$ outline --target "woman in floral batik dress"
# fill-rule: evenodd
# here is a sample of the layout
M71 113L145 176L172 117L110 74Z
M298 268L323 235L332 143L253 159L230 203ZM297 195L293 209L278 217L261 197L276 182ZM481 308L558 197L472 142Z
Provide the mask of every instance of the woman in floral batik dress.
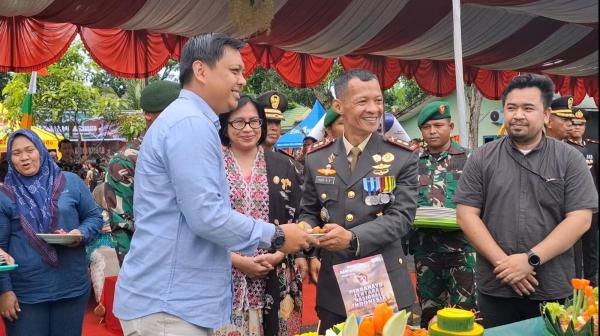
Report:
M230 189L230 200L234 209L251 217L276 224L294 221L301 196L299 178L294 168L283 154L275 152L265 152L260 145L266 135L266 121L264 110L250 97L242 96L236 110L220 116L221 127L220 134L222 142L226 173ZM302 278L296 264L303 270L307 269L305 259L279 252L259 249L254 256L245 256L232 252L234 294L233 292L232 325L216 331L215 335L294 335L300 332L302 304Z

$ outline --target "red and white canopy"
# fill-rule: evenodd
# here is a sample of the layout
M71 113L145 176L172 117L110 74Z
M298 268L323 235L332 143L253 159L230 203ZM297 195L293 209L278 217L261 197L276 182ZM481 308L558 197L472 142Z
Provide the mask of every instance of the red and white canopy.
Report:
M455 88L452 30L452 5L450 0L255 0L272 6L273 18L268 32L247 31L253 26L236 23L232 18L233 6L245 1L173 0L2 0L0 4L0 71L27 72L42 68L58 60L78 33L94 60L109 72L117 76L142 78L156 74L170 58L178 59L181 48L187 37L211 31L225 32L245 39L249 45L242 51L248 75L259 65L275 69L288 84L297 87L315 86L324 79L338 57L344 68L363 67L377 73L384 88L388 88L402 75L415 78L418 84L429 94L443 96L450 94ZM550 75L561 94L574 94L576 104L587 94L593 97L598 105L598 0L463 0L461 9L464 76L466 84L474 83L486 98L498 99L506 83L518 72L536 72Z

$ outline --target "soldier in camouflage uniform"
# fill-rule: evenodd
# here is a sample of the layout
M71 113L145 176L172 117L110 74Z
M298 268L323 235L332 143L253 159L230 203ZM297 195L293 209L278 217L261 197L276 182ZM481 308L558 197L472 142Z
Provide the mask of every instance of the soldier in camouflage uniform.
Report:
M417 291L422 309L421 324L425 328L438 309L448 306L457 306L464 309L473 309L475 305L475 288L474 279L475 251L460 230L414 228L409 239L410 251L414 256L417 278ZM449 138L453 128L448 103L441 101L436 101L425 106L418 117L418 124L427 145L421 149L419 163L419 175L418 206L428 206L450 208L456 208L453 199L463 167L470 152Z
M110 212L109 219L119 263L122 264L124 257L129 250L130 244L135 228L134 223L133 200L135 166L137 159L141 139L135 139L125 150L115 154L108 163L104 186L104 195L107 207ZM143 91L140 98L140 104L143 110L147 130L152 123L165 108L179 96L180 88L176 82L161 80L149 84Z

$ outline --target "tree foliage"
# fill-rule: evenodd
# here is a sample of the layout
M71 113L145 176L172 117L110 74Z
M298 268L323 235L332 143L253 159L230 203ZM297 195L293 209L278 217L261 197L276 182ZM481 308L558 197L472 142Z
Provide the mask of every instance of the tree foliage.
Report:
M258 67L247 79L247 83L244 91L248 94L256 96L267 91L274 90L283 93L288 99L292 106L297 104L311 107L316 99L319 99L326 108L330 105L332 97L330 89L336 79L344 70L338 62L335 62L333 68L322 83L316 87L300 89L288 86L273 69L268 70ZM398 83L388 90L384 90L384 105L385 111L401 110L421 100L427 96L418 86L415 81L401 78Z
M21 105L26 94L29 80L28 76L24 74L17 74L7 83L2 92L2 94L5 98L2 102L5 111L0 116L0 121L6 124L8 129L11 130L17 128L20 120L20 113Z
M119 114L127 105L127 101L119 98L117 94L106 90L114 81L107 81L110 83L101 83L100 78L109 78L101 75L105 72L92 62L80 42L75 42L60 60L46 68L48 75L37 75L37 92L33 97L33 125L44 125L53 129L55 133L68 137L72 134L73 130L79 128L83 115L95 117L103 117L106 123L117 123L119 119ZM8 111L5 120L13 129L17 127L21 117L21 106L27 91L31 74L20 73L14 75L4 88L3 93L5 97L3 104ZM93 84L103 85L98 87Z
M334 81L343 71L342 67L336 62L324 81L316 87L310 88L295 88L287 85L273 69L266 69L259 67L247 78L247 83L244 92L249 95L256 96L268 91L274 90L283 93L287 98L291 108L298 104L305 106L312 106L317 98L327 108L331 102L331 96L329 89L333 84Z
M0 100L2 100L3 96L2 92L4 88L12 78L10 74L8 73L4 73L0 72Z
M398 81L393 87L388 90L389 94L394 96L394 98L389 98L391 102L393 100L394 102L390 108L397 111L401 111L424 99L427 95L418 85L414 79L408 79L401 77Z
M123 98L123 97L127 91L127 86L126 79L119 77L114 76L105 71L98 66L94 63L92 66L95 71L91 81L92 86L96 87L100 89L102 93L107 94L115 94L119 98Z
M126 138L128 142L129 141L142 135L146 128L146 123L141 113L122 113L120 116L120 120L118 124L119 130L119 134Z

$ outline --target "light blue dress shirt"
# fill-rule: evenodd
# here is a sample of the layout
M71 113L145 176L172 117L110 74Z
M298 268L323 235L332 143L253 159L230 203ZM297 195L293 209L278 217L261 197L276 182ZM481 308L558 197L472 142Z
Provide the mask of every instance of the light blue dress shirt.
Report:
M275 231L274 225L253 219L231 209L220 140L218 135L219 121L214 111L196 93L183 89L178 98L161 113L145 135L136 165L134 181L134 201L135 231L130 248L120 272L115 293L114 314L122 320L130 320L161 312L171 314L200 327L215 328L230 323L232 291L230 250L252 255L257 247L268 248Z

